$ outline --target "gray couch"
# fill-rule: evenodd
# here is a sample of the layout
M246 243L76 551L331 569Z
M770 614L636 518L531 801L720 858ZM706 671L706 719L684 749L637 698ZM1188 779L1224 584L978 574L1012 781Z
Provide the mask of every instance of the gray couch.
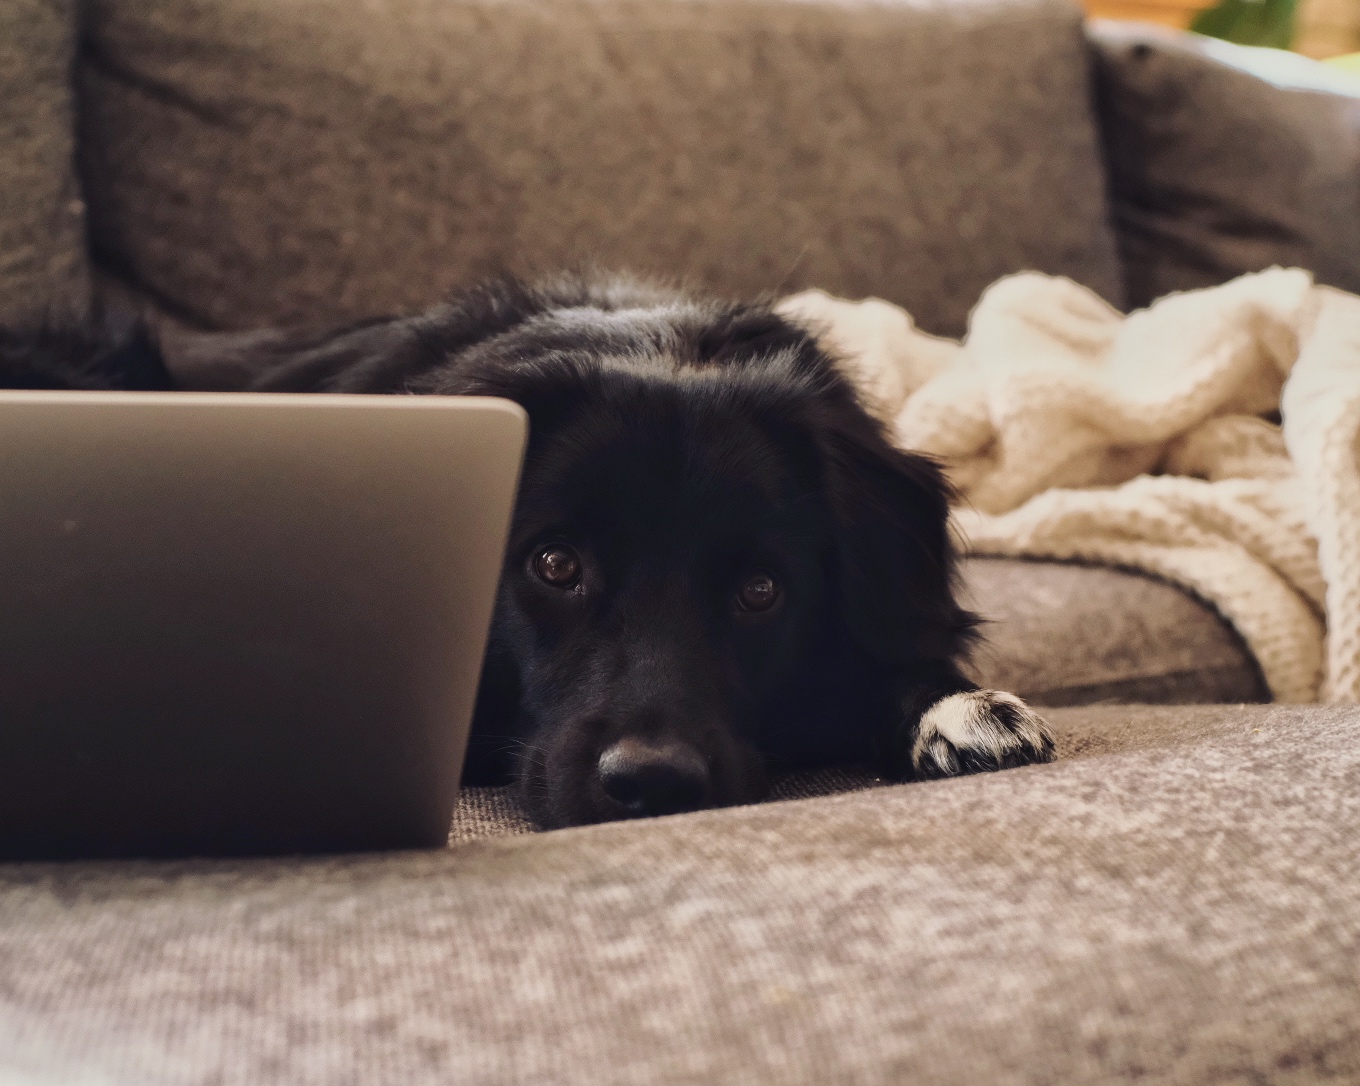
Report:
M781 780L772 804L536 835L506 790L466 790L445 852L318 859L0 867L0 1083L1292 1082L1360 1080L1360 710L1261 706L1270 696L1245 645L1211 607L1176 588L1123 570L974 559L966 589L992 622L978 677L1055 708L1060 762L983 777L891 787L854 765ZM343 319L422 305L477 275L594 263L646 270L733 295L816 287L900 302L929 330L957 335L980 289L1000 274L1031 267L1080 280L1125 307L1276 263L1304 265L1331 284L1360 291L1360 99L1328 91L1320 69L1301 69L1291 89L1250 74L1261 58L1138 27L1084 25L1063 0L855 3L794 0L0 0L0 320L132 305L161 326L182 382L220 385L214 337L270 323Z

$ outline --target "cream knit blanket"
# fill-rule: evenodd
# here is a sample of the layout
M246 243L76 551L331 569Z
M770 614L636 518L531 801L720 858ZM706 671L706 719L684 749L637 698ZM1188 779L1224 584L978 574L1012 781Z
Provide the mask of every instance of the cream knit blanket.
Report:
M955 525L972 553L1090 560L1145 570L1184 586L1214 604L1251 645L1276 700L1360 702L1360 297L1315 285L1303 271L1272 269L1211 289L1172 295L1127 318L1071 281L1028 272L999 280L978 301L962 344L917 331L907 313L882 301L847 302L814 290L786 298L778 308L818 332L904 447L939 456L967 502L955 512Z

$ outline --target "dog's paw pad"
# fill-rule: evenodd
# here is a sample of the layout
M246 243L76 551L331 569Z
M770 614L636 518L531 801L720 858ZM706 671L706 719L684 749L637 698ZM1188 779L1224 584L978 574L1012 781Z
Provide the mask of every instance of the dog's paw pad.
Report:
M1020 699L1008 693L981 690L950 695L935 703L921 718L912 752L913 768L919 778L941 778L1008 768L1054 760L1054 747L1048 725Z

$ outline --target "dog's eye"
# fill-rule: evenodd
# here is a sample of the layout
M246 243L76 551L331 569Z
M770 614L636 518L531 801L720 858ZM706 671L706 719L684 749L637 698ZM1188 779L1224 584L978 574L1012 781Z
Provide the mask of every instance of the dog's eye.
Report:
M551 586L565 590L571 589L579 583L581 574L581 563L578 555L570 548L559 545L553 545L538 551L533 564L535 572L540 579Z
M779 598L780 586L768 573L758 572L748 576L739 588L736 599L738 610L750 612L761 612L769 610Z

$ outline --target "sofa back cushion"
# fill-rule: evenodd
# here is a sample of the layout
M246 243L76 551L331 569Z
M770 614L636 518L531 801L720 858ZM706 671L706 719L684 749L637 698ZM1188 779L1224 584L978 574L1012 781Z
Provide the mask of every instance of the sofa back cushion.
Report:
M427 305L453 287L502 270L525 275L589 263L681 278L694 286L739 295L816 285L849 295L878 294L909 308L933 331L958 332L983 286L1002 274L1029 266L1071 276L1116 299L1119 277L1103 191L1079 12L1065 0L913 0L885 4L798 0L289 0L92 0L83 73L85 162L95 242L113 267L194 326L223 328L346 318Z
M70 81L75 33L74 0L6 0L0 7L0 322L19 324L50 316L59 317L83 311L88 304L89 283L84 234L84 212L75 177L73 95Z
M1100 22L1091 27L1098 102L1111 180L1111 196L1126 273L1126 301L1140 307L1169 292L1210 286L1275 265L1304 267L1327 284L1360 293L1360 85L1299 56L1126 24Z

